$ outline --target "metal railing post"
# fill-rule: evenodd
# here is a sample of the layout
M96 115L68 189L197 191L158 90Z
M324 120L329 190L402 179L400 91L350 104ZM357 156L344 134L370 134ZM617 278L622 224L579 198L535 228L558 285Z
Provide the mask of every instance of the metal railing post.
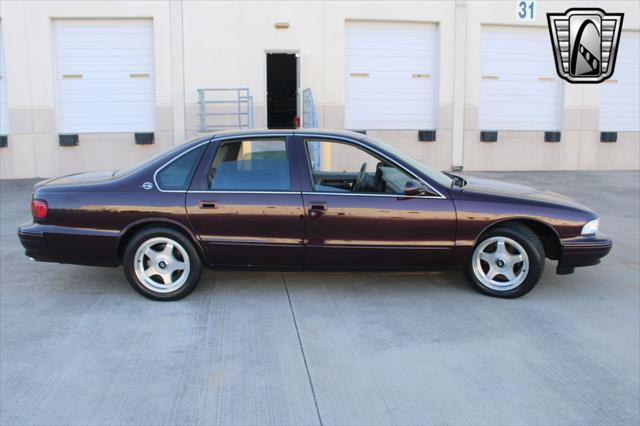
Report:
M205 94L203 90L199 89L198 88L199 109L200 129L198 129L202 132L206 131L205 118Z
M237 112L238 128L242 128L242 124L241 105L241 98L240 100L241 94L241 89L237 89L236 91L237 105Z

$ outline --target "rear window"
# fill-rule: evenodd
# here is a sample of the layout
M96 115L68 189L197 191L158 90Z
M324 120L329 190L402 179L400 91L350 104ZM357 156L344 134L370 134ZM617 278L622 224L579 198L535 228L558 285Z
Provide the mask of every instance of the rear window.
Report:
M263 190L289 190L291 185L288 160L285 140L258 139L256 140L243 140L228 142L221 144L211 165L208 176L208 187L212 190L258 191Z
M163 190L187 190L194 172L199 160L206 145L201 145L174 160L170 163L162 168L156 175L156 179L158 187Z

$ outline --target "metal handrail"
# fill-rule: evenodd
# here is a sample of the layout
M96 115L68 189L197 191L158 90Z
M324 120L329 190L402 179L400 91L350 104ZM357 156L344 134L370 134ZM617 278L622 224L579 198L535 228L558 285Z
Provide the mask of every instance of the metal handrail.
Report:
M302 127L309 128L318 128L318 123L317 116L312 91L310 87L303 90L303 118ZM313 169L314 170L320 170L321 164L321 155L318 143L313 143L309 145L309 152Z
M318 127L318 123L313 96L311 88L307 88L303 90L303 127L311 127L313 128Z
M223 128L253 128L253 98L250 94L250 88L204 88L202 89L197 89L198 94L199 116L199 131L203 132ZM211 104L230 105L236 105L235 111L215 112L211 112L207 111L207 105ZM235 92L235 99L207 99L207 94L214 94L210 92ZM210 124L206 118L214 116L223 117L234 116L238 119L229 122Z

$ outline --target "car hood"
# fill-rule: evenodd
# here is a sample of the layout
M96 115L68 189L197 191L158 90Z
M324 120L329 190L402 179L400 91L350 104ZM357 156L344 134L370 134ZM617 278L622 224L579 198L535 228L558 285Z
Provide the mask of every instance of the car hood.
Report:
M109 171L100 171L80 173L72 174L45 180L35 184L34 188L39 188L52 186L59 187L80 185L87 184L92 184L110 181L115 179L113 170Z
M576 208L583 210L592 211L584 206L567 196L550 191L538 189L523 185L498 180L472 177L465 176L466 185L461 189L465 192L471 192L487 194L492 194L514 198L534 200L552 204Z

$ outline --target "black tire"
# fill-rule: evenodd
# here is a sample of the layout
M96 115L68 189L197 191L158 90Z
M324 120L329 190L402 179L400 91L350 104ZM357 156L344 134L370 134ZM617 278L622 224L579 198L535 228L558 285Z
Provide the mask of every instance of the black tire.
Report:
M519 224L506 224L490 230L481 236L478 241L464 271L467 279L477 291L490 296L504 298L515 298L523 296L532 290L538 282L544 269L545 259L545 253L544 248L540 240L534 232L526 226ZM529 265L528 271L523 282L514 288L505 290L497 290L486 285L480 280L474 271L473 264L473 254L483 242L494 237L503 237L511 239L518 243L525 250L528 257Z
M191 293L198 285L200 278L202 266L200 256L191 241L181 233L169 228L158 226L153 226L141 230L135 234L129 242L124 252L122 262L125 275L132 288L143 296L153 300L162 301L170 301L182 299ZM181 246L188 256L188 262L183 262L188 268L188 274L183 284L178 288L170 292L154 291L150 286L143 283L136 272L136 253L140 247L150 242L155 238L162 238L170 240L176 244L174 254L178 260L182 259L181 252L177 245ZM180 279L186 269L174 272ZM164 282L156 275L153 280L158 280L158 286ZM151 262L148 257L143 262Z

